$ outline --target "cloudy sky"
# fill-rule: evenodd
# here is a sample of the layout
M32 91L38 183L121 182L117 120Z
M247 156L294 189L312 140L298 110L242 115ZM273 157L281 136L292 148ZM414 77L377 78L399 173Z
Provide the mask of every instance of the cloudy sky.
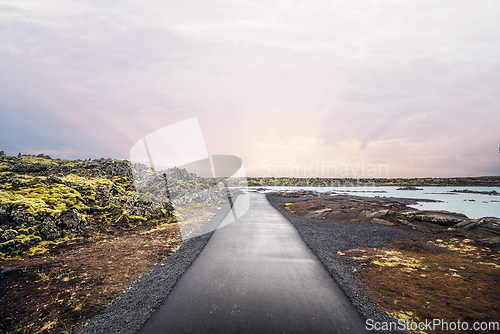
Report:
M272 0L100 1L53 0L49 1L0 1L0 149L9 155L43 153L62 158L93 158L108 157L128 159L131 147L148 133L197 116L208 153L236 155L242 159L248 175L272 174L310 176L328 166L331 176L362 177L362 172L382 167L383 176L400 177L500 175L500 2L496 0L354 0L276 1Z

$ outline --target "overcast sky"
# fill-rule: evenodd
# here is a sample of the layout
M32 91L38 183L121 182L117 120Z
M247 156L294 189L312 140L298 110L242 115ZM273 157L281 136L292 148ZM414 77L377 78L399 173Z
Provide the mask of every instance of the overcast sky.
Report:
M127 159L133 144L153 131L193 117L198 117L208 153L236 155L242 159L248 175L265 175L275 173L283 175L314 176L314 168L330 165L330 176L362 177L361 171L386 166L381 176L399 177L500 175L500 0L427 0L233 1L83 1L57 0L45 1L0 1L0 149L10 155L43 153L62 158L92 158L109 157Z

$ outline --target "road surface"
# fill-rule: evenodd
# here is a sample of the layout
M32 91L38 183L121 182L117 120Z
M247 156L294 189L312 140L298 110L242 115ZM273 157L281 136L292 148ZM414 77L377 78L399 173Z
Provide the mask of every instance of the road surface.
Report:
M204 249L174 287L164 302L143 327L139 334L170 333L367 333L364 320L318 260L301 239L294 227L277 211L271 206L263 194L250 193L250 208L244 216L234 222L230 212L215 232ZM243 205L237 199L235 206Z

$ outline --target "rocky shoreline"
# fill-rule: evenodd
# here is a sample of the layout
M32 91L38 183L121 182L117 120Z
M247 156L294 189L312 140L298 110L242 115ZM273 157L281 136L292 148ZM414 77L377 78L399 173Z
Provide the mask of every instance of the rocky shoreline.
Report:
M453 190L450 192L455 193L462 193L477 194L490 195L495 196L500 195L500 193L494 190L492 191L477 191L465 189L466 190Z
M330 187L337 188L341 187L384 186L411 187L434 186L468 186L472 187L481 186L500 186L500 176L466 177L442 178L371 178L364 176L358 178L338 178L316 177L307 178L289 177L247 177L248 186L285 186Z
M477 219L472 219L463 214L444 211L419 210L408 206L420 202L435 202L434 200L418 199L375 197L366 197L339 195L332 193L324 193L320 194L312 191L302 191L298 192L276 192L272 194L281 198L285 198L293 202L294 198L307 201L322 200L321 204L304 207L299 214L306 218L315 219L327 219L347 221L356 221L421 231L423 232L440 231L459 234L465 237L473 238L480 242L492 247L500 247L500 218L494 217L484 217Z

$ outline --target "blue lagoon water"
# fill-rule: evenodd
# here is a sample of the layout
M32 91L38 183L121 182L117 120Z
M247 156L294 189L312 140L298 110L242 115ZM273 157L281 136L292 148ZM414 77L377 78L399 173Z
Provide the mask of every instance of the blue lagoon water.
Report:
M390 197L418 199L428 199L442 201L437 203L421 202L411 206L423 210L443 210L465 214L470 218L493 217L500 217L500 195L493 195L466 193L454 193L453 190L490 191L496 190L500 194L500 187L439 187L435 186L429 187L417 187L423 190L396 190L400 187L390 186L370 186L348 187L299 187L277 186L259 186L257 187L249 187L255 189L263 188L269 191L287 191L308 190L322 192L328 192L332 191L338 194L342 194L371 197Z

